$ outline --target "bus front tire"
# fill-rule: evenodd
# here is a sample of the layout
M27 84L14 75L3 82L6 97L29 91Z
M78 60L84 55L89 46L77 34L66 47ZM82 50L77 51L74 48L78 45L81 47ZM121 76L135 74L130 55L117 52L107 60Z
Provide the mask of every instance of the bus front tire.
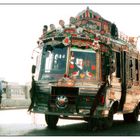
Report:
M127 122L132 123L136 123L138 121L139 111L139 107L138 105L132 113L123 114L124 121Z
M54 115L45 115L45 120L48 126L48 128L52 129L56 129L56 126L58 122L59 118L58 116Z

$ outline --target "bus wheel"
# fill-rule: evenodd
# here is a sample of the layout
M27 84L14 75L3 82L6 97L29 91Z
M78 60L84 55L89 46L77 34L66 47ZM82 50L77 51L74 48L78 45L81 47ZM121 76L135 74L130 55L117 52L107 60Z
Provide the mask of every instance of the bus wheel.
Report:
M55 115L45 115L45 120L48 126L48 128L53 129L55 129L58 121L59 117Z
M88 118L87 123L88 121L88 129L89 131L93 130L97 128L97 124L98 120L95 118Z
M111 108L109 112L109 113L108 117L104 118L103 120L103 124L102 125L103 129L110 129L108 128L112 127L113 123L113 116L114 112L113 114L113 108Z
M130 122L134 123L138 121L139 111L139 107L138 105L132 113L124 114L123 113L123 117L125 122L129 122L132 123Z

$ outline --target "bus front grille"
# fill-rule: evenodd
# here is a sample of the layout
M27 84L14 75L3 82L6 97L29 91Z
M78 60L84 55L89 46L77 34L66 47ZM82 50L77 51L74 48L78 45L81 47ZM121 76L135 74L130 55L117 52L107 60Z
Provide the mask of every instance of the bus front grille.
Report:
M51 96L50 101L51 103L55 103L56 98L59 96L66 96L68 99L69 104L75 104L76 102L79 91L79 88L74 88L76 87L72 88L74 87L52 87Z

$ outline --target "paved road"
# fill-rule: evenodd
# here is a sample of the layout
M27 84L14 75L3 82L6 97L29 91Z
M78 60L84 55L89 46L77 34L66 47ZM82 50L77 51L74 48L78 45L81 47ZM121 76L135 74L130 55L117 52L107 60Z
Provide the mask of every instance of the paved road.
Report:
M115 120L113 125L111 129L107 130L88 131L87 128L87 123L83 121L66 120L60 119L58 123L58 126L56 130L52 130L48 129L46 124L45 122L44 115L40 114L28 114L27 110L25 109L21 109L17 110L0 110L0 136L140 136L140 118L139 121L137 124L127 124L123 122L123 120L122 115L115 115L114 118Z

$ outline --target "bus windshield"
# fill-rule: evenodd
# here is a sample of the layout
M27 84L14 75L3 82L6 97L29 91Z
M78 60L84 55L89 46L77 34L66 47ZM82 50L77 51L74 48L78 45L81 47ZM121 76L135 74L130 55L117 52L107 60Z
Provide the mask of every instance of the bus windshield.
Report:
M41 78L42 80L44 79L48 79L52 80L53 79L57 79L57 74L58 76L65 73L66 69L67 52L67 47L66 47L62 45L58 45L56 46L48 46L44 49L42 59L42 73L43 73Z
M72 48L71 51L71 56L69 68L70 69L69 74L73 77L77 78L78 79L96 79L96 55L95 51L94 51L91 49L84 49L76 48Z

